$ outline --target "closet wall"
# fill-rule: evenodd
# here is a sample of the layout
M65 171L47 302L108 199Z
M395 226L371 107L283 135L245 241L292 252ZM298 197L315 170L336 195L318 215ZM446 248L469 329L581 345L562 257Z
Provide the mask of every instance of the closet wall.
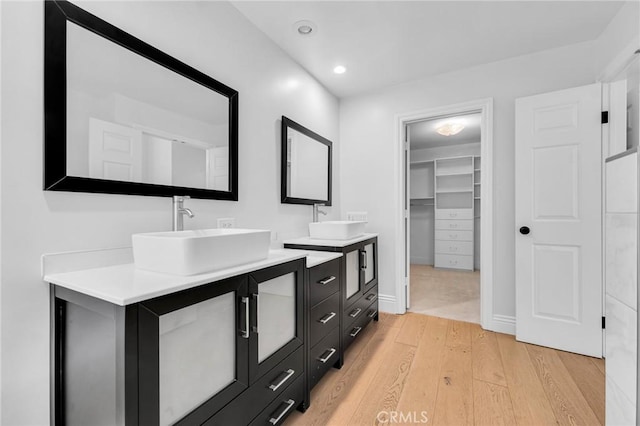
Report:
M435 223L434 200L434 159L467 156L480 156L480 142L468 144L415 150L410 151L410 197L411 201L410 212L410 264L434 265L435 257L435 242L434 227ZM476 212L474 222L474 269L480 269L480 237L479 200L475 200Z

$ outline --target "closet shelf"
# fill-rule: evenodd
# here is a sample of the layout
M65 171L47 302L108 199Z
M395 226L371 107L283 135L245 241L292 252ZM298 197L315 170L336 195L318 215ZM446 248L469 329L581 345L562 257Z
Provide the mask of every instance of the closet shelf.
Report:
M434 163L434 160L417 160L413 161L410 161L410 166L417 165L422 165L430 163Z
M445 176L451 176L470 175L474 173L471 171L468 172L448 172L450 173L444 172L445 173L441 172L436 173L436 177Z
M481 183L480 182L476 182L476 183L473 184L475 185L481 185Z
M450 189L446 190L436 190L436 194L451 193L466 193L473 192L473 190L471 189Z

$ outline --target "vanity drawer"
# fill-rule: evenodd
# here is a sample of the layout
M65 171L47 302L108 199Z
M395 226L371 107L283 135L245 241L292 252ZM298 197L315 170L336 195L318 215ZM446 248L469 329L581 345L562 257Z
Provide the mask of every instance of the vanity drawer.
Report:
M309 270L309 306L313 307L314 306L339 290L340 282L340 258L338 258L321 264L314 267Z
M293 383L297 381L303 382L304 360L304 346L302 346L257 381L212 417L205 421L205 425L249 424L256 415L257 408L264 407L271 402Z
M435 230L435 240L456 241L473 241L473 231L448 230Z
M444 254L435 253L435 267L449 268L458 269L473 270L473 256Z
M310 389L314 386L327 371L338 361L340 353L339 346L340 328L335 328L316 345L309 351L309 385Z
M311 348L324 337L329 331L338 326L340 317L339 305L340 299L339 300L340 294L337 292L311 309L309 320L310 340L309 340Z
M368 323L372 320L373 316L372 317L368 317L366 309L365 310L354 323L345 328L343 336L343 352L362 332Z
M435 229L448 230L469 230L469 231L473 230L473 220L449 220L435 219Z
M360 318L365 315L368 307L373 301L377 300L377 286L363 295L360 299L350 306L345 309L343 316L343 329L348 327Z
M447 241L435 240L435 253L444 254L467 255L473 255L473 242L459 241Z
M473 219L473 213L472 209L435 209L435 219L452 219L456 220L465 219Z
M304 400L304 384L303 377L300 376L284 390L278 398L277 398L250 423L250 426L274 426L283 424L285 420ZM220 423L223 424L243 424L236 422L230 423Z

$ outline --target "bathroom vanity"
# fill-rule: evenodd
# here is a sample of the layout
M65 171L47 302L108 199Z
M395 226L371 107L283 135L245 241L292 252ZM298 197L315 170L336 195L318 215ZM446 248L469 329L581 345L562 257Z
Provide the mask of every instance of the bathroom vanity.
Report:
M280 250L269 252L268 259L215 272L190 276L167 275L140 270L130 263L45 274L44 280L53 284L53 350L56 424L80 425L95 424L131 425L206 424L279 424L295 408L303 410L308 406L304 323L305 301L305 252Z
M377 248L377 234L364 234L358 237L347 240L331 240L327 239L303 238L288 240L283 243L285 248L319 251L337 252L342 254L339 263L340 292L338 309L340 316L340 346L338 366L342 366L344 359L344 352L371 320L378 320L378 285ZM313 279L319 279L327 273L320 273L310 278L310 294L313 290Z

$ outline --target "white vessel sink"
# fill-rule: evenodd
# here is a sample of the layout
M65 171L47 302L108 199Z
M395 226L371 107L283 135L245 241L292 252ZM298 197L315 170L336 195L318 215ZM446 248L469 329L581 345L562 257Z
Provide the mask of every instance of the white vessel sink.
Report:
M267 258L270 242L270 231L266 230L236 229L205 229L168 232L145 233L132 235L134 261L136 268L157 272L186 276L208 272L260 260Z
M318 239L339 240L347 240L363 235L366 222L362 221L327 221L325 222L321 222L309 223L309 232L310 238Z

